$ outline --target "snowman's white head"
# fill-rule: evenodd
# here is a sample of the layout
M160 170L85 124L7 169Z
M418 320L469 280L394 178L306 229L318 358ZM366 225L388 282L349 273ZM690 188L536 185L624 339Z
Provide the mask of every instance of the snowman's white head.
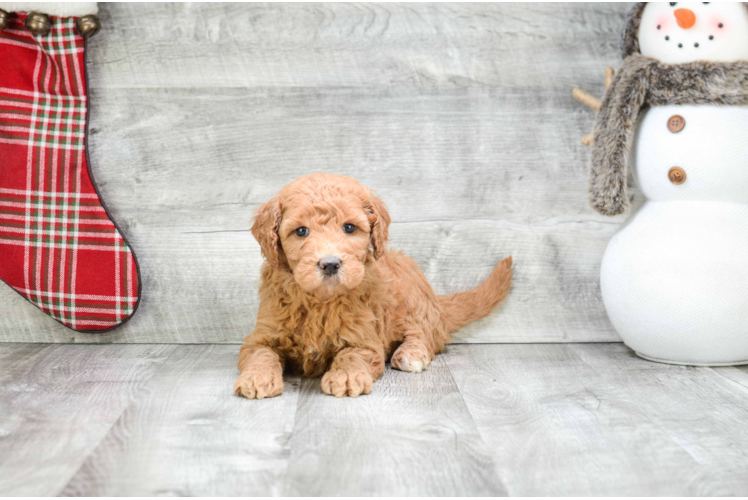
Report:
M723 2L652 2L645 5L642 13L638 31L639 50L642 55L655 58L664 63L677 64L696 61L733 62L741 60L748 60L748 10L743 3Z

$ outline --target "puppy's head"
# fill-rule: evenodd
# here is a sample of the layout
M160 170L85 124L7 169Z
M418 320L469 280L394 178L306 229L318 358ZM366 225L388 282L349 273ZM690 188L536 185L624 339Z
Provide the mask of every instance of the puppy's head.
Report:
M281 190L278 195L259 209L251 229L254 236L260 244L264 256L270 265L292 272L296 283L308 293L323 297L339 294L357 287L364 278L367 261L381 257L386 247L390 217L383 203L368 189L351 178L329 174L312 174L298 179Z

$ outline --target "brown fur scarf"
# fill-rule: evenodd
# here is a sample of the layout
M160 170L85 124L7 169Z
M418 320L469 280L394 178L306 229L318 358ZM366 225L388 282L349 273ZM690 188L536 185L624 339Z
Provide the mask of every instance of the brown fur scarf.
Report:
M592 207L601 214L612 216L626 212L630 206L626 192L627 182L627 164L639 113L644 106L678 105L691 104L748 105L748 62L723 63L697 62L676 65L664 64L655 59L635 53L626 58L606 93L596 118L591 155L591 166L589 186L589 200Z

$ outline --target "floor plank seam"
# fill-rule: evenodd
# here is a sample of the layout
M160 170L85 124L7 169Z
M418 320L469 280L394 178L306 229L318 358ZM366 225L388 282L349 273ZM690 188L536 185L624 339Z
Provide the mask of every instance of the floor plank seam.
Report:
M90 456L94 455L98 449L110 434L112 430L122 419L125 414L145 393L156 375L163 370L168 360L176 353L177 345L171 345L172 351L160 362L160 367L154 370L138 391L123 408L119 415L112 422L105 433L103 433L101 438L91 450L89 454L82 458L80 463L73 474L71 474L64 486L59 491L55 493L55 496L61 496L81 470ZM157 345L167 346L170 344L152 344ZM88 495L79 492L83 497Z
M720 372L723 370L711 369L722 378L740 387L746 391L748 391L748 385L742 383ZM737 367L731 367L729 368L733 368L737 369L742 372L744 370L741 370Z
M671 430L660 425L660 423L654 420L648 415L642 412L637 412L640 416L645 418L649 422L672 442L689 456L693 461L696 464L704 470L705 470L704 465L693 453L674 438ZM600 380L606 380L607 378L604 374L600 372L591 364L586 360L584 356L577 352L570 346L566 346L566 348L588 367L600 376ZM657 377L656 373L649 374L660 386L664 386L661 380ZM671 368L683 368L675 365L662 365Z
M469 416L483 445L486 449L490 449L486 440L475 420L475 418L471 411L469 406L465 400L461 388L455 378L447 356L446 352L438 355L444 357L444 363L454 386L455 386L460 397L460 400L466 409ZM493 466L493 470L496 478L508 496L514 496L509 490L506 482L499 472L498 465L491 454L491 462Z
M294 407L293 425L291 430L285 438L283 444L283 446L287 447L287 457L285 467L280 484L280 491L283 496L287 496L289 485L288 481L290 460L293 455L293 450L291 446L291 442L299 421L299 407L302 401L303 378L295 377L295 383L298 385L296 393L297 401ZM284 374L284 384L288 382L288 375ZM282 393L280 397L284 396Z

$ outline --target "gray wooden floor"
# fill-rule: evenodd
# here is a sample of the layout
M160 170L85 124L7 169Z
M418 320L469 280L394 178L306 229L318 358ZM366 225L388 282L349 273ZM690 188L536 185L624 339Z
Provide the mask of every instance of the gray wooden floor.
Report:
M0 495L331 495L342 494L403 495L747 495L748 486L748 368L691 368L656 364L640 360L621 344L455 345L436 360L430 371L417 375L388 370L369 397L341 400L322 395L316 379L287 378L285 394L272 400L248 401L231 395L238 345L77 345L3 344L0 352Z

